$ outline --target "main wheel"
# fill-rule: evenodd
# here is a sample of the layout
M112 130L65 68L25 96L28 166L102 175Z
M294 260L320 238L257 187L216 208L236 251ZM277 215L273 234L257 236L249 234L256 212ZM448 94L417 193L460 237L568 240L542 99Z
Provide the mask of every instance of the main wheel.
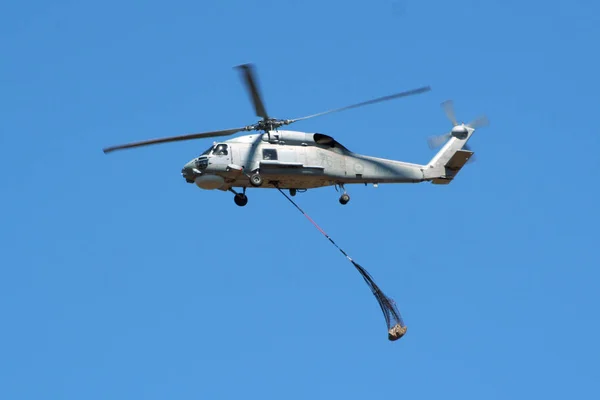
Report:
M254 173L250 178L250 182L253 186L258 187L262 185L263 181L262 177L257 173Z
M291 188L293 189L289 189L290 196L294 197L296 195L297 191L297 189Z
M248 199L246 195L244 194L239 193L234 196L234 200L235 204L241 207L245 206L248 203Z
M340 197L339 202L343 205L347 204L350 200L350 196L347 194L345 193Z

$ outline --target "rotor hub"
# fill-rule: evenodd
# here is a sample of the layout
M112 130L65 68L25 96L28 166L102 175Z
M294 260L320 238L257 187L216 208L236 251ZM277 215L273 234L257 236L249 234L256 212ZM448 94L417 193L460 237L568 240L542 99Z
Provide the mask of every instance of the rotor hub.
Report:
M282 126L290 124L293 120L284 120L272 118L267 118L269 119L264 119L257 122L256 124L245 127L245 130L251 130L268 132L276 129Z
M458 138L464 138L468 135L468 131L466 127L465 127L463 123L462 125L458 125L453 127L452 130L452 135Z

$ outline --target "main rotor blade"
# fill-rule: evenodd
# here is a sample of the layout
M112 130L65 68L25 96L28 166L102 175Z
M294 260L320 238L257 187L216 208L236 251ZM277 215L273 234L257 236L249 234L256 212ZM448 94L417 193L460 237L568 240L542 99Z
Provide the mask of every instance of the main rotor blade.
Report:
M443 108L446 115L455 127L456 126L458 125L455 115L454 109L454 105L452 100L448 100L441 103L442 108Z
M259 88L257 84L258 81L256 77L254 72L254 68L253 64L244 64L236 67L242 71L245 84L248 91L251 97L255 110L257 116L261 117L266 120L269 118L262 100L262 97Z
M484 115L477 118L471 122L466 125L472 128L472 129L476 129L490 125L489 124L489 119Z
M232 129L208 132L189 134L178 136L154 139L143 141L114 146L103 149L104 153L106 154L113 151L118 150L137 147L162 143L181 141L203 138L215 137L220 136L227 136L235 133L241 131L248 130L244 127L240 128L236 128Z
M288 123L291 123L323 115L346 110L359 107L393 99L423 93L431 90L430 86L426 86L420 88L391 95L385 96L356 104L343 107L319 113L303 117L290 120L287 120Z

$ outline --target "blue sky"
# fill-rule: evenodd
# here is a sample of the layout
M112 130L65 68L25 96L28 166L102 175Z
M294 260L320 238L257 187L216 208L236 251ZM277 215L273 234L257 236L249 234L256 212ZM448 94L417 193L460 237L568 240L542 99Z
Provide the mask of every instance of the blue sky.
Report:
M260 1L23 1L0 5L0 167L3 172L0 221L0 397L7 399L96 399L371 398L597 398L600 374L598 271L598 122L600 7L595 1L375 1L371 2L296 0ZM249 205L237 208L230 193L203 191L183 181L180 167L211 144L211 140L176 143L105 155L102 147L136 140L251 124L257 120L234 65L255 62L269 114L281 118L293 118L424 85L433 87L427 94L296 123L294 130L327 132L355 152L425 164L433 155L425 139L451 128L439 105L444 99L453 98L459 119L467 121L485 112L492 124L476 132L470 143L478 156L451 185L350 186L351 203L341 207L333 187L297 195L298 203L375 278L386 294L395 299L409 329L405 338L388 343L383 317L372 295L354 268L277 191L249 190Z

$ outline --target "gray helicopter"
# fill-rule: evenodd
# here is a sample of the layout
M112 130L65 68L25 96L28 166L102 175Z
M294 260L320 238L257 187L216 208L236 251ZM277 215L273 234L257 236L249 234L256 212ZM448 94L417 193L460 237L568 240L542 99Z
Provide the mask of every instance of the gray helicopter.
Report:
M452 100L441 104L453 126L449 133L428 139L431 149L444 145L428 163L422 165L380 158L354 153L330 136L320 133L311 133L278 129L298 121L402 97L420 94L432 90L427 86L300 118L283 120L269 117L262 100L252 64L246 64L235 67L240 70L257 115L263 119L252 125L225 130L197 133L149 140L105 148L104 153L125 149L155 144L203 138L229 136L239 132L254 131L258 133L238 137L215 143L197 157L185 164L181 172L185 181L202 189L234 192L235 205L244 206L249 202L245 192L248 187L288 189L291 196L313 188L332 186L343 190L338 202L344 205L351 200L344 186L349 184L370 184L430 182L434 184L449 184L474 154L466 144L475 130L489 123L487 117L482 116L467 124L456 122Z

